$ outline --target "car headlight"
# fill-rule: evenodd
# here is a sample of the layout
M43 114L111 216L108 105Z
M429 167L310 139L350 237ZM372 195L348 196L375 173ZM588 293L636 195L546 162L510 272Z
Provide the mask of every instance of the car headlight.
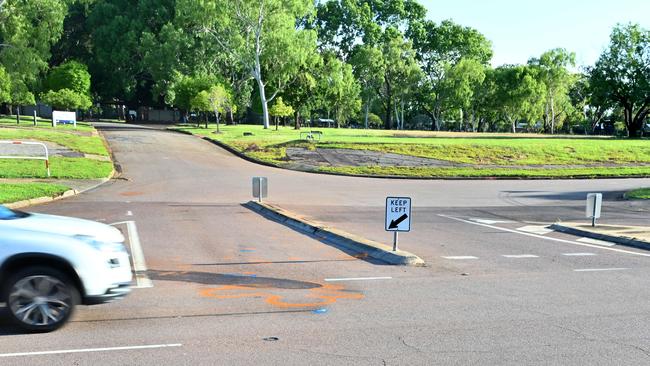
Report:
M126 253L126 249L123 244L119 243L110 243L99 241L97 241L94 237L90 236L82 235L76 235L75 238L82 241L87 244L88 244L99 251L103 253Z

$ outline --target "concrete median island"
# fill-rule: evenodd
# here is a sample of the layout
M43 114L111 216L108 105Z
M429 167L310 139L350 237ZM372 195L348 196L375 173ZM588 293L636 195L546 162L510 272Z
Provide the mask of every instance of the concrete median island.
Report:
M392 247L381 243L370 240L306 219L295 213L283 209L273 204L263 203L251 201L244 205L246 207L268 218L281 223L295 230L308 234L322 241L347 250L356 254L361 258L368 257L390 264L398 265L421 266L425 264L421 258L414 254L402 250L392 251Z
M215 142L246 159L267 165L302 171L346 175L421 178L588 178L611 177L650 177L650 145L644 140L615 139L607 137L555 136L528 134L458 133L450 132L365 130L353 129L318 128L314 129L321 133L321 140L307 139L305 132L311 129L296 130L292 128L264 129L258 125L223 125L219 134L214 133L214 126L199 128L187 126L176 126L171 129L196 135Z

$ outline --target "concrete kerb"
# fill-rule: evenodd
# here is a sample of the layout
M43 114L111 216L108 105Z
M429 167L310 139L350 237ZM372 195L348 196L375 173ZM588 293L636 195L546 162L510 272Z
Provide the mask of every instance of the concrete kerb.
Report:
M548 228L561 232L572 235L586 237L593 239L611 242L622 245L646 250L650 250L650 243L642 240L621 236L609 235L571 227L556 223L557 224L550 225Z
M266 217L290 227L298 231L306 233L333 244L387 263L397 265L421 266L426 263L418 256L408 252L399 250L394 252L390 246L370 240L336 229L328 227L322 224L310 221L303 218L298 215L271 204L251 201L244 205Z

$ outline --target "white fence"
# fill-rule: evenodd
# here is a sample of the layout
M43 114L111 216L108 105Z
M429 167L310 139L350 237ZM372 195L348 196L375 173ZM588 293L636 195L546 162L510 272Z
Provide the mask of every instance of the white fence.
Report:
M50 173L49 154L47 147L44 143L38 142L16 141L0 141L0 145L15 145L16 147L23 146L38 146L42 147L44 152L44 156L17 155L0 155L0 159L15 159L38 160L44 160L47 172L47 176L50 177Z

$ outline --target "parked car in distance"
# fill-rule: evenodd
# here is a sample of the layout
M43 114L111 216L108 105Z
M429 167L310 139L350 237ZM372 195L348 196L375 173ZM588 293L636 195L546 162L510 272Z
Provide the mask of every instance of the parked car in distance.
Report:
M12 210L0 205L0 306L4 306L4 313L14 324L27 331L42 332L53 331L64 325L73 313L75 306L79 304L89 305L107 302L123 298L130 290L132 274L129 256L124 245L125 238L119 230L114 227L93 221L67 217L23 212Z

